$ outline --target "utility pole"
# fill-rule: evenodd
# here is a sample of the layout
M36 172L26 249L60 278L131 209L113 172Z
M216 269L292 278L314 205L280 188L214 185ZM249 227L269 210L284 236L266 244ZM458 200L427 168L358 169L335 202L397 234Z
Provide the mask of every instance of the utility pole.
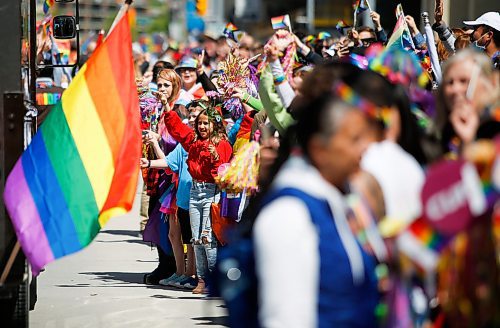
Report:
M314 34L315 32L315 27L314 23L315 17L315 0L307 0L307 9L306 14L307 18L308 32L310 34Z

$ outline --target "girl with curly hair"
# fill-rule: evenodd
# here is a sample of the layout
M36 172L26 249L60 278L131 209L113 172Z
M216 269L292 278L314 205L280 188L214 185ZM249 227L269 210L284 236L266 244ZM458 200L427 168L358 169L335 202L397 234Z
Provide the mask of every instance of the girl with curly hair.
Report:
M190 107L195 106L200 107L200 112L194 121L194 130L183 124L177 113L171 110L166 99L161 98L166 110L164 121L168 131L182 146L188 153L187 163L189 172L193 180L190 196L189 210L192 234L192 241L194 246L198 284L193 293L206 293L205 279L209 271L214 268L217 254L217 242L213 236L211 222L210 211L212 202L218 202L220 195L214 180L220 165L229 162L232 154L232 147L228 141L222 117L214 105L208 101L200 100L193 102ZM151 165L150 161L143 160L142 165L147 167Z

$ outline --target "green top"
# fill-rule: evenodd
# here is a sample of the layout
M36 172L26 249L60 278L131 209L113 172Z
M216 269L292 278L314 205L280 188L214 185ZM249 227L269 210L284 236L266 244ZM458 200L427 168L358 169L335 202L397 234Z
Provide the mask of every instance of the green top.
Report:
M289 126L294 123L294 120L284 107L274 87L274 79L269 64L264 70L261 75L259 86L259 94L265 110L271 122L281 135L283 135Z
M251 107L258 112L262 110L264 108L262 102L258 99L253 97L247 93L244 93L243 98L243 102L247 104Z

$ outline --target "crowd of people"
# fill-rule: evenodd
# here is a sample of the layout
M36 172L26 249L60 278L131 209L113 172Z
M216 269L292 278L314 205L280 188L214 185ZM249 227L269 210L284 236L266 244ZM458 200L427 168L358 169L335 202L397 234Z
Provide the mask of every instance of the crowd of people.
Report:
M149 53L137 43L133 47L143 132L143 157L140 162L144 183L141 207L143 239L155 243L159 256L158 268L144 277L144 283L191 289L194 294L220 294L227 303L231 326L298 327L375 327L491 327L500 325L500 211L499 207L500 59L500 13L488 12L458 28L449 28L437 10L432 27L440 38L435 42L419 30L413 16L404 16L402 20L409 35L394 42L380 25L380 15L370 9L375 28L338 26L336 33L321 32L317 35L294 34L290 28L278 28L267 42L261 43L248 34L236 36L234 27L217 38L205 35L196 43L169 46L158 53ZM451 210L451 219L432 220L432 213L446 210L442 202L432 207L426 193L434 180L438 190L445 191L454 162L460 164L461 172L472 162L485 203L479 210L470 202L466 219ZM470 188L447 195L458 205ZM471 180L459 174L458 181Z
M373 326L492 326L500 324L498 221L498 191L481 213L470 214L473 220L452 232L433 227L426 218L422 195L429 169L444 158L475 163L481 175L493 181L492 165L498 153L500 15L491 11L457 29L450 29L437 13L433 27L439 36L437 44L438 67L432 67L430 45L411 16L403 17L414 45L390 44L377 12L370 12L375 28L339 29L339 36L324 32L314 36L292 34L290 29L280 29L263 45L248 35L234 38L234 29L217 39L206 36L200 42L182 50L169 48L153 66L139 48L137 52L137 79L143 122L144 156L141 160L149 203L144 202L145 239L158 244L159 268L145 276L145 283L192 289L194 294L213 293L223 296L229 308L231 326L299 327L330 326L368 327ZM410 251L406 235L423 225L445 240L435 250L436 257L429 264L425 242L421 251ZM152 228L165 236L151 234ZM445 181L446 170L440 173Z

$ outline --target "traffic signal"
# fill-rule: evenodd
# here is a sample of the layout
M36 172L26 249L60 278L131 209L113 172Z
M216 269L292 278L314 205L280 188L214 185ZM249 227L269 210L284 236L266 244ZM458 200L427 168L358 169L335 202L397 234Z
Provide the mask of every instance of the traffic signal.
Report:
M208 6L208 0L196 0L196 9L199 16L204 16L206 13Z

